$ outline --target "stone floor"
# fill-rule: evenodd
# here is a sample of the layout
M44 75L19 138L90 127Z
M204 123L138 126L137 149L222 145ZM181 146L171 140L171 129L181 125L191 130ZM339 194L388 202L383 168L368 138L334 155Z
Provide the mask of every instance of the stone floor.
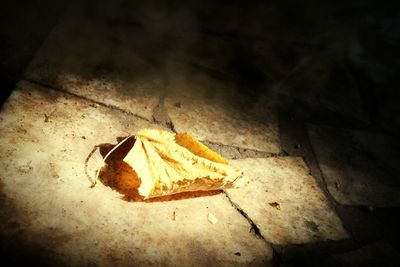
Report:
M91 1L71 3L39 48L0 111L0 230L1 254L10 257L10 266L26 262L55 266L396 266L400 266L397 213L400 205L399 144L395 128L387 127L387 112L382 115L382 121L376 121L356 75L349 66L340 47L335 43L324 49L316 48L318 27L303 31L283 22L288 14L273 17L265 25L250 21L252 31L243 30L243 22L233 19L240 8L234 5L221 12L231 22L224 24L212 15L220 6L200 7L188 4L187 9L164 5L140 4L122 0L107 3L107 9L97 9ZM99 147L118 143L116 139L133 134L143 128L156 128L179 132L189 132L229 160L231 164L245 170L243 187L207 194L186 195L147 202L128 200L103 182L91 189L91 182L103 159ZM277 3L243 10L252 14L272 14L281 8ZM321 8L319 15L332 19L328 11ZM186 11L197 10L203 20ZM325 34L344 34L340 28ZM289 29L297 33L281 35Z

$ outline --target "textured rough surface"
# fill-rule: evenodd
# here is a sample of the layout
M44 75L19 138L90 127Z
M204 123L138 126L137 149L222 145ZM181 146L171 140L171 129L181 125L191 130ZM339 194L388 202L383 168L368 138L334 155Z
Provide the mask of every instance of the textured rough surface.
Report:
M400 265L399 259L400 255L398 251L385 241L380 240L371 244L349 252L340 254L335 254L328 258L325 262L326 266L336 266L340 267L353 266L363 266L367 267L372 266L380 266L395 267Z
M245 168L245 177L248 181L247 185L237 190L227 190L230 199L240 207L253 221L259 228L265 239L272 243L281 245L292 244L298 244L329 240L339 240L349 237L339 219L315 181L302 159L295 157L266 158L233 160L231 165Z
M337 128L309 125L308 130L311 142L317 156L329 190L333 197L341 204L380 206L400 206L400 198L398 193L400 188L400 182L397 174L400 169L398 163L400 145L395 139L385 135L363 131L349 130Z
M345 64L341 60L334 56L330 55L318 55L308 60L297 68L277 89L277 94L281 95L279 98L280 106L284 107L288 105L303 105L314 111L317 116L324 116L327 111L333 112L350 117L365 121L369 120L367 114L363 108L363 102L362 98L359 94L358 86ZM295 111L298 113L304 112L300 109Z
M217 266L268 265L272 257L271 246L250 232L250 224L232 207L224 194L220 194L179 200L148 202L129 202L122 199L120 194L101 184L92 189L88 178L85 174L85 159L96 144L107 142L115 143L115 137L132 134L140 128L153 126L145 121L102 106L98 106L77 97L38 87L21 81L3 108L0 118L0 146L2 152L0 156L1 179L2 219L1 236L21 246L28 244L41 248L42 253L56 261L73 266L91 265L98 266L164 265L169 266ZM91 177L102 159L97 150L89 160L88 173ZM210 212L219 220L212 225L207 218Z
M25 74L25 78L53 87L57 88L123 109L148 119L152 119L152 113L158 102L160 94L164 87L163 75L143 59L138 56L135 46L139 40L146 37L138 37L144 34L136 27L128 27L124 25L113 25L104 20L98 20L94 18L83 18L76 12L71 15L67 14L53 30L42 47L35 56Z
M397 97L399 60L399 20L395 4L381 1L228 1L147 1L115 0L55 1L45 0L28 2L10 1L0 12L0 87L3 93L0 102L0 266L7 266L5 259L12 258L11 266L110 266L189 265L355 266L398 266L399 237L399 145L400 105ZM91 181L103 157L125 136L148 126L193 133L205 144L229 160L237 159L254 181L241 189L229 192L234 202L219 191L174 195L145 201L131 186L139 187L140 181L123 159L134 143L131 137L110 155L100 172L98 185L90 190ZM20 83L7 103L3 104L19 80L29 81L41 87L24 82ZM272 254L268 241L276 243ZM307 132L308 123L333 127L311 126Z
M238 93L237 88L232 84L223 82L198 74L194 75L177 68L169 74L169 81L165 103L166 108L174 126L177 132L189 132L195 136L200 140L205 140L224 144L274 153L280 152L277 115L271 112L263 114L258 118L245 113L248 104L242 102L243 100Z
M197 35L190 32L183 35L183 38L178 39L179 45L173 47L176 48L170 52L170 57L178 61L190 62L200 69L206 69L211 70L237 82L243 85L245 84L251 87L263 86L264 87L272 85L274 82L282 80L298 64L300 60L296 46L292 44L283 43L279 40L263 39L262 37L256 40L251 40L243 38L238 38L233 40L222 33L217 33L201 34Z

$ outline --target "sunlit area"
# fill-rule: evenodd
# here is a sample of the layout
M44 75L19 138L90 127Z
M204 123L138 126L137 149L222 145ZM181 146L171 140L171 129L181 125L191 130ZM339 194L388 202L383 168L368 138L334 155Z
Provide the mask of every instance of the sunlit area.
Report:
M276 267L305 266L400 266L398 218L400 203L400 119L397 73L400 39L400 13L390 4L372 0L341 3L334 1L137 1L8 1L0 10L0 84L2 93L0 116L0 266L267 266Z

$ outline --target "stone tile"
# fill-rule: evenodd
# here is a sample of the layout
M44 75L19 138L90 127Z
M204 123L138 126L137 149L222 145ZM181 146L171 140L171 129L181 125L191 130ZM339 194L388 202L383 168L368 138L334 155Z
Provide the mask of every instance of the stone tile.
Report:
M0 31L0 37L1 41L0 46L1 53L0 58L0 73L2 88L2 94L0 99L3 100L4 89L5 81L13 85L17 83L35 51L40 47L48 33L55 25L64 7L64 1L58 3L52 2L44 2L36 3L30 2L24 3L23 9L19 3L9 3L5 9L1 16Z
M397 141L386 135L364 131L343 129L313 125L309 125L308 130L311 142L319 162L329 190L333 197L341 204L356 205L385 206L399 206L400 202L399 194L400 190L400 184L398 178L399 167L398 162L400 145Z
M92 265L99 266L163 265L168 266L248 266L269 265L272 255L271 246L250 232L251 225L232 206L224 194L177 200L148 202L129 202L124 200L119 193L100 183L94 188L90 188L90 183L85 173L85 160L94 146L103 143L114 143L116 137L135 133L139 128L156 126L134 116L80 99L74 96L38 87L25 81L20 83L0 112L0 167L2 171L0 178L1 199L13 204L5 210L2 200L2 219L1 235L8 240L21 240L43 250L46 255L52 255L65 265L72 266ZM88 174L92 176L102 160L97 150L89 160ZM207 220L209 213L218 219L214 225Z
M323 193L318 186L302 159L297 157L277 157L273 158L251 158L231 161L232 165L245 169L245 178L248 184L237 190L227 190L230 199L240 207L253 221L257 225L265 239L277 245L300 244L331 240L338 240L348 238L348 234L343 227L341 221L329 204Z
M217 80L197 72L192 72L171 68L169 75L165 105L167 111L177 132L189 132L193 134L200 140L205 140L233 146L275 153L280 153L278 121L276 114L272 110L268 110L263 114L255 114L245 113L249 103L243 102L244 97L239 94L237 88L234 84Z
M381 240L368 245L367 245L355 250L340 254L334 254L327 258L325 262L326 266L387 266L399 266L400 262L399 258L400 256L399 252L395 249L388 243L385 241Z
M204 7L203 13L204 21L202 26L210 31L223 32L242 35L246 37L250 36L258 36L277 39L282 41L303 42L310 43L314 41L315 36L326 22L333 12L332 5L328 4L322 5L315 1L312 5L303 5L295 1L259 1L250 3L233 3L228 6L222 2L212 4ZM318 24L313 21L318 21Z
M310 58L297 68L291 74L280 86L275 88L280 97L282 107L289 106L297 107L296 112L300 113L303 111L300 105L307 107L315 113L311 116L311 120L315 117L320 117L325 114L319 114L324 111L328 111L336 113L363 121L368 121L368 115L364 108L364 104L362 99L358 92L358 85L345 65L342 59L325 52Z
M57 88L100 102L120 108L148 119L152 119L152 111L159 101L160 95L164 87L164 76L144 59L140 57L136 48L149 39L139 27L111 22L104 19L88 18L77 12L70 11L53 30L30 64L24 76L26 79L36 81L49 86Z
M379 122L380 125L391 132L396 134L400 134L400 108L396 97L393 97L393 93L389 91L390 92L385 92L376 96L378 97L377 102L378 102ZM379 90L381 89L376 89Z
M218 144L219 143L214 143L206 141L201 142L212 150L216 152L226 159L230 160L231 159L249 158L262 157L268 157L272 155L271 153L254 150L236 147Z
M170 49L171 57L184 62L189 62L203 68L208 69L225 76L230 79L235 81L243 86L249 86L253 91L255 86L259 91L263 88L271 86L273 82L282 80L298 65L301 59L300 51L307 52L296 45L282 43L276 40L254 40L243 38L231 38L222 34L217 34L185 33L185 35L178 37L179 43Z

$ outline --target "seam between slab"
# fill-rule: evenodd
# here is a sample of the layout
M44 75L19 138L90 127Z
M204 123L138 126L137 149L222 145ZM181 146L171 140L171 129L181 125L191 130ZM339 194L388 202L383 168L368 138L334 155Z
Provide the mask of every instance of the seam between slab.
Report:
M303 159L309 170L312 171L312 163L310 162L314 161L317 173L318 174L313 174L312 176L319 186L320 188L325 194L329 201L331 205L335 208L338 203L329 191L325 176L324 175L320 166L320 163L316 154L309 135L305 125L303 122L302 127L303 127L303 131L305 134L305 140L310 150L309 152L310 158L306 156L302 156ZM320 177L315 177L318 176Z
M74 93L68 91L48 84L24 77L21 80L34 84L59 92L78 98L91 103L95 104L117 111L121 112L128 115L133 116L146 121L152 123L163 126L165 126L175 133L177 132L174 126L173 122L170 118L168 113L164 107L164 100L165 96L161 96L158 104L159 108L163 108L166 114L170 120L166 125L159 121L154 118L154 111L152 115L153 120L148 119L139 115L126 110L114 105L106 104L102 102ZM239 158L256 158L261 157L265 158L278 157L282 157L289 156L286 152L282 151L283 152L274 153L268 152L252 149L230 145L222 144L222 143L205 140L202 140L202 142L206 142L213 145L217 145L222 147L234 149L238 151L242 156ZM254 153L258 154L256 157L252 156L245 156L250 153ZM242 153L241 150L245 150Z
M320 167L320 164L317 157L316 156L314 150L312 147L311 151L313 159L310 159L311 161L314 160L316 165L316 169L320 173L316 175L314 174L311 175L314 180L317 184L319 188L322 192L326 199L329 207L333 210L336 215L339 218L343 228L349 234L349 238L355 240L357 240L355 235L348 223L348 222L349 221L342 217L341 212L339 212L339 207L342 206L332 195L329 190L326 181L326 179ZM310 171L312 170L310 165L311 165L307 158L307 157L302 156L303 159L307 167ZM315 177L319 174L320 178Z
M177 133L175 126L165 107L165 103L166 94L165 89L163 93L159 98L159 99L158 103L154 109L152 113L152 117L154 122L160 125L162 125L170 129L172 132Z
M139 115L126 110L114 105L106 104L102 102L97 101L93 99L67 91L60 88L55 87L42 82L40 82L24 77L23 76L22 80L38 85L42 87L45 87L55 91L61 92L65 94L73 96L91 103L95 104L114 110L121 112L128 115L133 116L146 121L149 122L154 123L154 121L152 121L146 118Z
M249 216L239 205L234 202L233 202L228 193L224 190L224 193L229 202L234 209L243 216L246 220L251 226L250 232L252 232L256 237L257 238L261 239L267 244L271 247L273 254L271 261L272 262L272 266L278 266L282 262L282 258L272 243L266 240L266 238L262 235L260 230L259 228Z
M356 236L352 230L353 230L348 221L342 215L339 209L342 205L336 200L330 192L328 188L328 184L327 184L325 175L322 171L320 163L316 154L314 146L312 145L310 136L305 123L302 123L303 131L305 135L305 140L304 140L309 148L309 153L310 159L306 156L302 156L303 159L309 170L312 171L312 161L314 161L315 167L318 173L311 175L316 182L318 186L321 190L326 198L329 206L335 213L338 217L345 231L349 234L349 238L357 241Z
M261 233L259 228L258 227L248 215L239 205L234 202L233 202L228 193L224 190L224 193L232 207L242 215L248 222L251 226L251 230L250 230L256 237L261 239L268 243L264 237Z
M254 149L246 148L232 145L228 145L217 142L206 140L201 140L202 143L220 146L223 148L228 148L235 149L242 157L239 158L257 158L261 157L263 158L278 157L282 157L289 156L288 153L284 152L285 151L275 153L271 152L262 151ZM246 156L246 154L251 154L253 153L257 155L255 156Z

